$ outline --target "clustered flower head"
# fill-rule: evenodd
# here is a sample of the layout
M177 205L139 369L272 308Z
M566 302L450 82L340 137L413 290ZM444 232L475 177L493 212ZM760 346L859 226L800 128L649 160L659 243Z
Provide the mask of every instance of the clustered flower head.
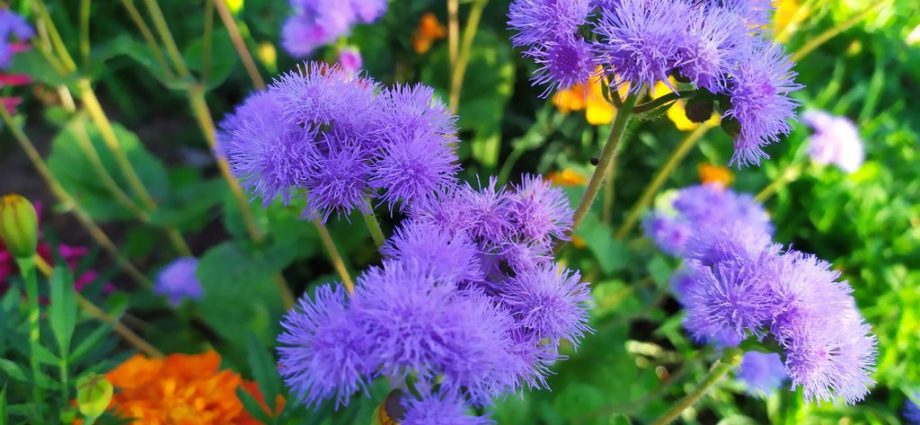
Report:
M386 11L388 4L388 0L289 0L293 13L286 21L282 28L282 46L294 57L305 57L311 54L316 48L333 42L341 36L347 36L353 26L359 23L371 23L380 18Z
M793 65L781 48L766 39L762 28L773 9L768 0L727 0L705 1L677 0L628 0L606 1L574 0L514 0L509 11L509 26L516 32L511 41L539 65L533 77L534 84L547 87L543 95L589 81L598 65L613 86L628 86L632 93L653 89L660 82L677 94L679 87L671 82L671 78L697 91L690 95L706 112L690 118L702 122L709 118L711 110L719 106L723 116L723 126L735 139L732 163L739 165L757 164L767 155L762 148L789 133L798 103L788 95L802 87L794 81Z
M372 380L385 376L397 389L411 385L419 396L403 395L401 424L491 424L488 418L468 415L468 406L484 406L497 396L530 388L544 388L548 368L561 357L557 349L564 340L575 346L590 329L588 322L589 289L577 272L562 268L552 260L552 244L570 230L572 212L562 191L537 177L524 176L519 184L503 189L493 180L478 189L462 183L439 190L435 197L414 199L409 206L407 218L382 248L383 263L366 271L358 279L355 294L347 294L341 287L328 285L317 288L312 299L304 298L281 322L285 330L279 337L280 371L288 386L310 405L333 399L337 405L346 404L354 394L364 391Z
M902 410L902 414L905 421L908 425L920 425L920 406L910 399L906 399ZM914 400L920 399L920 392L916 392L912 394L914 395Z
M340 67L311 63L278 78L268 89L253 94L222 121L218 135L221 153L227 157L232 170L250 192L268 204L279 195L286 204L298 192L306 197L308 215L326 220L333 213L347 215L356 209L367 213L370 207L368 200L377 197L391 207L428 197L456 181L456 119L434 95L433 89L423 85L407 85L383 88L371 79L357 73L343 71Z
M249 415L237 395L238 390L245 392L257 400L267 415L273 416L283 411L284 399L279 395L275 403L277 412L270 412L256 383L244 380L239 374L229 370L220 370L221 356L213 351L195 355L173 354L161 359L153 359L136 354L105 375L117 390L107 410L122 418L130 418L134 423L153 424L177 424L192 423L206 425L254 425L262 423Z
M845 117L831 115L822 111L813 110L803 113L803 120L814 132L808 140L808 154L814 162L824 165L833 164L849 174L858 170L865 158L864 148L858 130L851 120Z
M198 259L193 257L181 257L174 260L163 268L157 275L155 280L154 293L165 296L171 305L176 306L180 305L185 299L198 300L203 296L203 290L199 280L196 275L198 264Z
M0 8L0 69L5 69L9 66L13 56L17 52L25 48L22 43L31 39L34 35L34 30L24 18L7 8Z
M875 366L876 340L859 312L852 295L852 289L828 263L811 255L773 243L770 234L771 225L760 207L748 198L741 213L725 214L726 205L710 187L698 186L682 190L674 203L680 219L690 223L679 245L671 238L664 238L663 248L680 247L671 251L684 258L686 267L675 275L671 284L687 313L684 325L696 340L723 346L737 346L746 340L759 342L781 356L784 371L775 366L775 359L745 357L739 375L752 389L766 391L788 376L794 388L801 387L807 401L827 401L841 398L851 404L863 400L873 382L870 376ZM646 227L647 234L657 240L661 235L655 211ZM719 219L706 220L707 211Z

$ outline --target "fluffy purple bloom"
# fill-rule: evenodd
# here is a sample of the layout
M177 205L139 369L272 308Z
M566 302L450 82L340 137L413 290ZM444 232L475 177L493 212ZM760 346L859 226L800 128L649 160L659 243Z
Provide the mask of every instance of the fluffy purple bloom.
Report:
M373 80L342 71L339 67L312 62L285 74L271 84L270 91L274 92L282 107L281 116L288 124L316 130L327 127L348 133L355 138L363 139L368 131L374 109L374 95L377 85Z
M743 356L738 370L736 374L737 379L743 382L750 393L764 395L772 393L779 388L788 377L782 359L778 353L746 352Z
M735 66L732 72L731 84L728 90L731 106L724 113L724 117L734 119L740 126L740 131L735 135L734 152L731 163L743 166L760 163L761 158L769 157L761 148L776 141L791 130L790 121L794 119L798 102L788 96L802 87L794 81L796 74L792 69L793 64L780 47L763 42L753 44Z
M684 77L697 86L717 94L725 89L727 77L740 43L746 43L748 30L738 16L722 8L694 8L690 13L686 32L680 41L678 52L677 68Z
M413 397L404 397L403 406L406 410L405 415L398 423L402 425L489 425L495 422L488 418L470 415L467 408L462 401L450 396L430 395L421 399L417 399Z
M549 41L570 38L576 35L580 26L585 24L587 17L593 6L590 0L514 0L509 7L508 26L516 32L512 37L512 42L516 47L529 46L539 46Z
M368 362L368 353L373 343L356 324L351 316L347 295L340 285L325 285L316 289L313 301L304 297L297 306L286 314L281 323L284 330L278 337L279 371L287 386L308 405L317 406L322 400L332 397L336 399L336 406L346 404L352 395L365 387L373 374L373 365Z
M725 261L740 261L747 262L756 261L762 254L775 255L781 251L781 246L772 243L770 235L762 228L753 225L749 222L739 220L727 222L723 227L710 229L695 233L687 245L688 247L683 257L693 260L706 267Z
M763 336L777 308L777 299L772 295L770 283L773 278L772 272L771 258L767 257L752 261L725 261L709 267L698 267L691 264L694 281L690 287L686 299L687 317L684 325L698 341L709 341L729 335L740 342L752 334L759 338Z
M304 185L309 189L307 196L307 212L309 216L321 218L325 222L332 212L347 216L357 209L365 213L369 211L366 201L369 192L367 182L371 172L370 161L370 152L361 145L359 141L344 132L326 133L323 140L312 146L304 160L309 166L310 171Z
M285 202L289 202L292 189L304 186L309 174L309 164L307 160L310 150L310 139L316 136L315 132L288 125L278 119L283 107L274 92L270 91L256 92L248 98L232 113L222 121L217 137L220 153L227 157L231 170L241 181L247 191L262 198L264 205L268 204L280 194Z
M742 22L747 26L756 27L760 27L768 25L771 14L774 9L773 4L771 0L704 0L704 4L713 7L720 7L731 11L740 17Z
M203 290L196 274L198 264L198 260L193 257L182 257L175 260L163 268L157 275L155 282L154 292L160 295L166 296L170 304L177 307L184 299L199 300L203 295Z
M374 123L373 137L381 146L375 162L371 183L372 187L383 190L382 200L389 203L391 207L399 201L409 202L432 195L437 191L455 183L458 159L453 147L458 141L456 134L456 117L449 112L444 104L435 98L433 89L423 85L399 86L383 91L377 98L375 106L377 113Z
M642 223L643 232L646 236L654 241L659 248L667 253L675 256L679 256L683 254L685 246L691 235L693 230L687 221L677 217L669 217L657 212L654 212L647 215Z
M807 111L801 119L813 130L813 134L808 140L808 154L814 162L824 165L833 164L848 173L852 173L859 169L865 158L864 146L854 123L845 117L837 117L822 111Z
M685 267L682 267L673 273L669 280L670 289L676 300L683 306L687 305L688 296L692 287L696 283L696 278L693 274L692 270Z
M433 386L440 373L445 377L440 383L441 388L453 394L467 394L473 402L482 403L514 385L515 359L508 350L511 318L495 307L485 295L473 290L457 290L453 282L434 273L424 265L414 261L404 262L384 262L383 267L369 270L359 279L357 291L353 299L351 319L365 330L365 339L373 342L374 348L367 356L368 360L380 366L381 374L402 380L410 373L416 373L421 386Z
M667 76L677 63L678 49L685 37L687 17L690 13L690 5L680 0L662 0L658 1L638 0L620 0L618 7L602 10L593 31L601 38L596 49L601 53L608 75L615 76L617 84L630 83L630 91L637 92L643 88L651 89L659 80L671 87Z
M10 64L15 51L13 44L14 38L16 41L23 42L29 40L34 36L34 30L24 18L7 8L2 8L0 11L0 69L6 69Z
M910 399L905 399L904 404L902 411L902 414L905 420L908 425L920 425L920 407L917 403ZM914 399L920 398L920 393L914 393Z
M475 239L487 243L499 245L506 241L510 240L516 229L511 219L512 198L509 193L502 188L496 188L497 182L496 178L491 178L487 186L481 187L478 191L467 185L461 190L460 195L466 205L466 211L470 216L469 227L465 230Z
M360 52L357 48L351 47L347 47L339 50L337 62L345 72L357 72L361 70L363 65L363 60Z
M409 211L409 217L416 221L434 224L444 231L451 235L459 233L466 233L476 219L469 212L469 205L464 194L472 189L467 185L457 185L436 193L429 199L423 199L413 203Z
M447 276L458 282L475 282L483 279L483 273L478 256L478 249L464 232L451 234L431 223L406 221L380 249L381 253L388 259L415 262L426 265L435 273L442 276Z
M555 342L565 339L577 345L585 333L592 332L588 322L588 305L591 299L590 292L587 284L581 281L581 276L577 271L563 270L559 271L554 263L516 276L504 284L501 296L502 303L519 325L538 339L546 339Z
M282 29L282 46L294 57L305 57L312 53L316 48L333 42L341 36L348 35L352 26L361 23L370 23L380 18L387 9L387 0L289 0L293 13L286 21Z
M520 184L515 187L515 191L511 196L511 203L510 214L520 232L527 238L538 243L550 243L553 238L565 240L571 227L574 212L569 204L568 198L563 190L550 184L538 176L524 175Z
M586 82L594 75L597 64L594 52L591 44L577 37L566 37L545 42L539 49L531 49L526 54L532 57L539 67L534 73L532 81L535 86L546 86L541 96L546 97L555 90L566 89L577 84Z

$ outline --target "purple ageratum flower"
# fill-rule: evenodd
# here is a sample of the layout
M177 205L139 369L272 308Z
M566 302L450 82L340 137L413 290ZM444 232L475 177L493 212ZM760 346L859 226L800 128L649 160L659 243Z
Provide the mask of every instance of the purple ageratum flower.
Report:
M747 352L742 357L741 363L735 377L744 383L751 394L765 395L776 391L788 377L782 360L779 354L775 353Z
M772 296L770 284L773 278L771 262L772 258L765 256L755 261L724 261L709 267L701 267L697 264L690 264L694 281L689 290L686 299L687 316L684 325L698 341L712 341L730 336L742 341L750 334L759 338L765 335L766 328L778 307L776 298Z
M402 380L411 372L417 375L422 386L433 386L438 374L444 374L440 386L453 394L466 394L475 402L486 400L513 385L515 366L514 358L508 351L510 318L492 305L488 297L474 291L458 291L453 282L432 272L430 268L417 262L387 261L382 267L369 270L359 279L357 292L353 298L351 319L365 330L364 339L373 342L374 348L366 357L378 367L383 375Z
M533 58L540 67L535 71L532 80L533 85L546 87L540 96L545 98L554 91L569 88L577 84L586 82L594 75L597 64L594 51L591 44L579 38L571 36L545 42L542 46L529 49L525 54Z
M509 242L502 245L497 251L495 255L497 261L493 262L490 269L491 273L486 274L491 277L500 276L503 272L502 268L503 264L508 265L514 273L525 273L538 268L548 266L552 259L552 245L544 242ZM501 280L500 277L495 280Z
M643 220L642 225L644 234L655 242L658 248L669 254L676 256L681 256L684 252L685 246L691 235L693 230L689 224L684 220L678 217L669 217L657 212L649 213Z
M34 30L25 19L20 16L9 9L0 9L0 69L6 69L10 64L15 51L13 44L12 39L22 42L29 40L34 36Z
M408 216L415 221L434 224L450 235L455 235L459 233L467 233L476 219L469 212L469 204L465 198L465 192L471 190L467 185L457 185L435 193L431 198L419 200L410 205Z
M351 27L360 22L369 23L379 19L387 9L387 0L353 0L347 1L325 0L289 0L294 13L293 16L289 17L282 28L282 46L294 57L304 57L312 53L317 47L331 43L341 36L346 35L350 32Z
M707 229L696 232L688 243L684 258L694 260L704 266L711 266L724 261L731 261L752 262L765 255L770 256L776 256L781 250L781 246L772 243L770 235L762 227L754 226L749 222L738 220L726 222L722 228Z
M519 325L538 339L547 339L555 343L564 339L576 345L585 334L592 331L588 323L588 305L591 299L590 292L587 284L581 281L581 275L576 271L564 270L558 271L555 263L516 276L504 284L501 296L502 303Z
M680 41L677 53L677 67L681 75L697 86L714 93L724 92L733 60L741 44L748 40L748 29L737 15L721 8L707 8L697 7L690 11L686 33Z
M203 291L201 284L196 275L198 260L193 257L182 257L175 260L163 268L157 275L155 282L154 292L160 295L166 296L171 305L177 306L187 299L194 300L202 299Z
M788 96L802 87L794 81L796 74L792 69L793 65L781 47L763 42L753 44L738 61L732 72L731 84L728 91L731 107L724 111L724 116L737 121L741 129L735 136L734 153L730 163L744 166L760 163L761 158L770 157L761 149L767 145L778 141L780 136L788 134L791 129L789 122L794 119L798 102Z
M705 0L704 4L710 7L718 7L727 9L739 16L745 25L753 27L762 27L768 25L772 13L775 9L771 0Z
M377 97L373 136L381 146L375 162L371 184L373 188L384 189L383 200L392 206L400 201L411 202L418 199L432 196L437 191L456 183L456 174L459 168L454 146L458 141L456 134L456 116L450 113L442 102L436 99L432 88L422 85L398 86L385 90Z
M253 93L232 113L223 120L217 135L219 152L226 157L233 173L240 179L247 191L262 198L264 204L268 205L276 196L281 195L285 202L290 202L291 189L304 186L310 173L308 159L311 148L311 140L316 136L315 132L285 124L277 119L283 107L272 90Z
M630 83L630 90L635 93L643 88L650 89L660 80L676 91L668 81L668 75L677 64L678 49L687 34L687 16L691 13L689 5L681 0L662 0L658 1L638 0L621 0L618 7L601 10L600 17L593 30L601 38L595 49L602 55L608 74L616 77L617 84Z
M905 399L904 404L902 411L902 415L908 425L920 425L920 406L911 399ZM920 393L914 393L914 399L920 398Z
M353 320L346 293L340 285L323 285L316 290L313 300L302 298L296 308L287 313L281 323L284 330L278 337L279 371L287 386L308 405L316 406L323 400L334 396L337 406L346 404L353 394L365 388L369 380L373 375L374 365L368 362L368 354L373 343Z
M466 213L470 215L470 222L467 231L474 240L480 241L488 245L499 246L508 241L513 239L513 234L516 230L511 218L512 202L511 195L502 188L496 188L497 181L493 176L487 185L477 191L467 184L460 190L459 194L466 206Z
M552 239L568 239L567 235L571 227L574 212L571 207L565 192L545 181L540 176L524 175L520 184L515 187L515 191L511 196L511 203L510 214L519 232L532 241L538 243L551 243Z
M364 78L344 71L339 67L311 62L295 70L282 75L270 87L281 105L281 116L288 124L316 130L322 127L344 132L350 137L362 141L366 139L374 108L374 95L378 85L372 79Z
M357 48L351 47L347 47L339 50L337 62L344 71L354 73L360 71L363 65L363 60L360 52Z
M593 7L590 0L514 0L509 7L508 24L515 33L511 39L513 45L517 47L530 46L538 47L550 41L571 38L577 34L579 27L585 24L589 13Z
M692 270L685 267L681 267L673 273L669 280L670 289L675 298L681 305L686 307L688 295L696 280Z
M441 276L448 276L457 282L476 282L483 279L483 273L478 256L478 249L472 242L466 234L462 232L452 234L431 223L406 221L380 249L381 253L388 259L412 262L413 261L429 266L433 272Z
M802 119L813 130L813 134L808 140L808 154L814 162L824 165L835 164L845 172L852 173L859 169L865 159L864 147L857 128L847 117L836 117L825 112L812 110L804 113Z
M334 131L336 132L323 134L323 140L312 146L304 160L310 167L304 185L308 190L306 215L316 218L320 218L325 222L332 212L348 217L356 208L364 213L370 212L366 199L369 193L367 181L371 173L370 154L357 140L351 138L346 131Z
M404 417L398 422L402 425L489 425L495 423L490 418L468 415L468 409L460 399L446 395L431 395L418 399L410 396L403 399L403 407L406 411Z

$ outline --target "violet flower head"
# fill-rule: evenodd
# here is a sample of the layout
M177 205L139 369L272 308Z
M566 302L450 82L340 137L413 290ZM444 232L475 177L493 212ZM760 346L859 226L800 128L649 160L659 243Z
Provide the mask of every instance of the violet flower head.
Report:
M348 35L352 27L359 23L370 23L380 18L385 12L388 4L386 0L289 0L293 13L285 22L282 29L282 46L294 57L304 57L310 55L315 49L323 45L332 43L341 36Z
M402 425L491 425L495 422L486 417L473 416L468 413L468 409L461 400L451 396L435 395L431 395L418 399L410 396L403 399L404 417L398 422Z
M705 4L710 7L720 7L729 10L740 17L741 22L750 27L761 27L767 25L774 10L773 4L771 0L705 0Z
M354 73L360 71L363 65L363 59L359 50L353 47L346 47L341 49L338 53L337 64L345 71Z
M203 298L203 289L196 275L198 260L193 257L182 257L175 260L163 268L158 274L155 280L154 292L158 294L166 297L171 305L177 306L187 299L196 300Z
M643 220L642 227L645 236L653 240L659 249L674 256L681 256L684 252L685 246L691 235L693 230L687 221L679 217L670 217L657 212L649 213Z
M775 353L765 353L752 351L744 353L740 365L735 377L745 384L749 393L759 395L767 395L777 390L788 377L782 360L779 354Z
M584 25L593 5L590 0L514 0L509 7L508 24L515 33L511 38L513 45L517 47L532 46L539 46L549 41L570 38L576 35L580 26Z
M321 218L324 223L333 212L347 217L356 209L364 213L370 211L366 199L369 193L367 181L371 173L370 152L361 145L359 140L354 139L346 132L326 133L322 141L311 147L304 159L309 165L309 172L303 185L309 190L307 194L307 215L314 218Z
M377 85L373 80L352 73L344 72L340 67L310 62L295 70L284 74L273 82L270 88L275 94L282 107L281 116L288 124L316 130L328 126L337 131L343 131L359 139L363 139L368 131L373 111L374 95Z
M455 183L458 167L454 146L458 141L456 134L456 117L449 112L444 104L435 97L433 89L423 85L398 86L385 90L377 97L373 136L381 146L376 157L371 186L383 190L382 200L392 206L401 201L408 202L432 196L436 192Z
M510 281L505 283L501 296L502 302L521 327L532 334L538 339L546 339L555 342L565 339L577 345L585 333L592 332L588 322L588 306L591 300L590 291L587 284L581 281L581 275L576 271L564 270L558 271L555 263L514 277Z
M697 86L718 94L726 88L728 75L735 55L747 38L748 30L738 16L722 8L698 8L691 9L685 36L681 39L678 49L677 67L681 75Z
M789 122L795 118L798 101L788 96L802 87L794 81L796 74L792 69L793 64L780 47L762 41L752 45L739 61L732 72L731 84L728 90L731 106L724 113L724 117L734 119L741 127L735 136L734 151L731 163L740 167L760 163L760 159L769 157L763 150L764 146L778 141L780 136L788 134L791 129Z
M466 204L466 212L471 216L471 221L467 230L471 237L486 244L500 245L511 239L516 229L511 219L512 199L510 194L502 188L496 188L497 180L493 177L486 186L482 187L478 190L474 190L471 186L466 185L460 190L460 195Z
M865 159L864 147L857 128L854 123L845 117L834 116L822 111L811 110L804 113L802 119L814 131L808 140L808 154L814 162L824 165L833 164L848 173L852 173L859 169Z
M370 341L352 319L346 293L340 285L325 285L316 289L313 301L304 296L297 306L286 314L281 323L284 330L278 337L279 371L287 386L308 405L316 406L322 401L331 397L335 398L337 406L346 404L353 394L365 388L373 371L373 366L367 362Z
M382 268L371 269L359 278L357 291L353 299L351 319L366 331L365 340L373 341L374 349L365 357L379 367L382 375L401 379L414 372L422 386L433 386L439 374L445 375L440 386L455 394L467 394L472 400L480 402L498 394L513 383L513 359L507 350L510 318L491 304L485 296L478 292L457 290L454 283L437 275L424 265L414 261L386 261Z
M539 66L531 79L535 86L545 86L545 90L540 94L543 99L556 90L569 88L577 84L586 82L594 75L597 64L594 51L591 44L579 38L571 36L548 41L539 49L531 49L525 53L532 57Z
M572 210L565 192L560 188L552 185L538 176L524 175L520 184L516 186L511 198L510 214L519 230L526 238L538 243L551 243L553 238L565 240L572 225L574 211Z
M602 10L594 29L600 40L596 48L601 55L608 74L615 77L618 84L630 83L630 90L635 93L643 88L648 89L660 81L675 90L668 81L669 72L677 65L678 47L686 37L687 17L690 12L690 6L682 0L662 0L658 1L636 0L620 0L618 7Z
M905 421L909 425L920 425L920 406L911 399L905 399L904 404L902 411L902 415ZM920 399L920 393L914 393L914 399Z
M24 18L7 8L0 8L0 69L6 69L10 64L16 50L14 43L27 41L34 36L34 30Z
M414 261L431 267L432 271L438 275L450 277L457 282L475 282L483 279L483 273L478 257L478 249L464 232L451 234L432 223L408 221L404 221L402 225L380 249L385 258L410 262Z

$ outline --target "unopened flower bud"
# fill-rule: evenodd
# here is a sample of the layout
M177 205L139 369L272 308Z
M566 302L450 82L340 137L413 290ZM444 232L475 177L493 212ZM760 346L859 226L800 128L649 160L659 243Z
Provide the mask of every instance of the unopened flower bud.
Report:
M713 113L714 109L713 101L711 99L698 96L690 98L687 102L685 110L686 116L689 120L695 123L703 123L710 119Z
M77 405L81 414L88 418L97 418L101 416L109 406L113 396L113 386L104 376L96 374L90 374L85 376L77 381Z
M38 219L36 210L29 200L17 194L10 194L0 198L0 237L11 254L17 258L32 258L36 251L38 235Z

